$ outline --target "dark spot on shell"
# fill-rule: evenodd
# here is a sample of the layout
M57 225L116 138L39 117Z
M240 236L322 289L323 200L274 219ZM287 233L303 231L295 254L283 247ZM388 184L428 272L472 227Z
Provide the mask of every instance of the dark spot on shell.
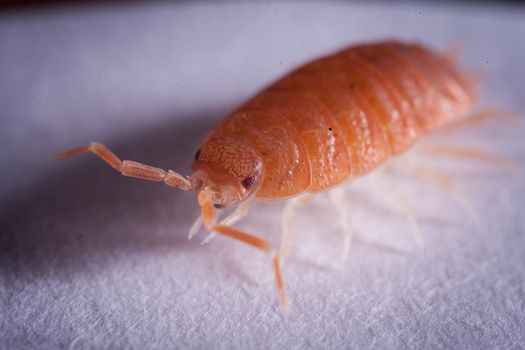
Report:
M225 207L224 204L221 204L215 203L213 204L214 208L219 209L221 209Z
M331 133L333 129L330 127L328 129Z
M242 186L247 189L254 185L256 180L255 177L246 177L242 182Z
M194 160L198 160L201 152L201 149L198 149L196 153L195 152Z

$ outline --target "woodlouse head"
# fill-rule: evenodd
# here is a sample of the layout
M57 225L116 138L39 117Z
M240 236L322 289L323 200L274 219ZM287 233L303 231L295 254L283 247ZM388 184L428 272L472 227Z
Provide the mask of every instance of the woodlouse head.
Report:
M193 173L192 178L202 183L202 188L206 191L210 193L210 199L213 205L217 208L224 208L234 206L241 202L254 193L258 185L262 168L262 160L255 150L247 143L234 137L226 136L216 136L208 139L200 148L192 166Z

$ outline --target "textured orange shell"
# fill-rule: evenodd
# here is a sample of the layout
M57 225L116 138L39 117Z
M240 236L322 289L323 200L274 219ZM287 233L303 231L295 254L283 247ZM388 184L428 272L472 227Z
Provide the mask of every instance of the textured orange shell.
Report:
M255 150L263 161L262 184L257 188L256 197L262 199L278 199L290 197L305 192L318 192L336 185L350 176L359 176L371 171L389 156L401 153L427 133L449 122L462 117L475 100L475 91L472 81L458 70L450 60L419 45L391 42L355 46L303 65L262 91L230 115L210 133L209 137L226 136L244 142Z

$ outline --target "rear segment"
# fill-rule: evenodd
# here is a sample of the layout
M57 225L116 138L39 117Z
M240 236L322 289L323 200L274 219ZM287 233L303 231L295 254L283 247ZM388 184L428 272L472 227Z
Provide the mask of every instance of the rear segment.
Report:
M319 192L337 184L348 177L366 174L388 157L402 152L427 133L452 120L462 117L475 99L474 84L443 56L437 55L420 46L391 42L357 46L317 60L302 66L261 92L233 113L213 131L210 136L227 135L238 138L251 145L263 160L263 177L256 196L262 199L280 199L306 192Z

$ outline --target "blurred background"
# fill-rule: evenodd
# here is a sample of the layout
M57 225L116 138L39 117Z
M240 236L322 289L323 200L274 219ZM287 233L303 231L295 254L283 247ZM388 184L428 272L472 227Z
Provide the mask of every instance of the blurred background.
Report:
M308 60L360 42L394 39L419 42L441 52L454 40L463 43L461 66L466 70L484 73L477 110L492 108L523 116L525 109L525 7L519 2L339 2L335 1L275 2L64 2L8 1L0 6L0 328L0 349L46 348L95 349L130 348L412 348L500 348L517 349L525 347L523 335L525 310L524 213L525 184L523 171L525 143L521 123L490 123L438 135L434 141L452 143L499 154L519 164L511 169L473 161L427 158L414 152L399 161L432 166L452 177L479 217L479 224L444 191L407 177L386 177L386 186L400 193L414 209L425 244L424 250L415 246L409 219L399 211L399 205L378 182L361 179L347 189L357 237L348 262L337 262L341 241L339 219L323 194L298 215L293 251L284 271L291 302L291 314L284 318L278 307L268 257L224 237L202 247L198 238L188 242L187 233L199 211L194 194L178 192L166 186L122 177L91 155L60 161L51 160L51 154L95 140L105 143L121 157L189 174L192 157L205 134L227 113L270 82ZM259 204L239 227L279 243L282 202Z

